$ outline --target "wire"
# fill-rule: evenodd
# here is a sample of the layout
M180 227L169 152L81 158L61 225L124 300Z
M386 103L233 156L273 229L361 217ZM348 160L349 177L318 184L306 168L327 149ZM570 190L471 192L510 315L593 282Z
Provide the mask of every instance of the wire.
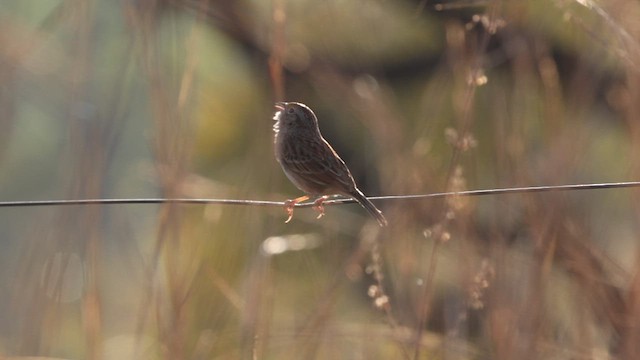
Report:
M66 200L39 200L17 201L0 202L0 207L22 207L45 206L84 205L103 205L126 204L200 204L205 205L209 204L232 205L274 206L283 206L284 202L269 201L249 200L225 199L205 199L183 198L125 198L121 199L88 199Z
M0 207L25 207L48 206L87 205L145 204L185 204L218 205L273 206L284 206L286 202L255 200L223 199L172 198L168 199L162 198L126 198L124 199L87 199L65 200L42 200L10 201L0 202ZM521 187L475 190L409 195L399 195L367 197L371 200L416 200L432 198L440 198L450 196L477 196L500 195L578 190L587 190L640 187L640 180L630 182L598 183ZM324 201L323 205L354 203L353 199L342 198ZM297 203L295 207L308 207L313 206L313 202Z

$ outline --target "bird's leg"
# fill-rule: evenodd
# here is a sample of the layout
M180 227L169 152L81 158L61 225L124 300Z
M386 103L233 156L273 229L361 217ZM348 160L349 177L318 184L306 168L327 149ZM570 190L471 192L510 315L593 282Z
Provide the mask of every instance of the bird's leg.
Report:
M324 209L323 202L329 198L329 196L323 196L314 201L314 207L313 205L314 210L318 211L319 213L319 215L317 216L317 220L318 219L322 218L325 214Z
M306 196L302 196L295 199L286 200L284 204L285 205L285 209L287 213L288 217L285 223L288 223L292 219L295 205L299 203L309 199L309 196L304 195Z

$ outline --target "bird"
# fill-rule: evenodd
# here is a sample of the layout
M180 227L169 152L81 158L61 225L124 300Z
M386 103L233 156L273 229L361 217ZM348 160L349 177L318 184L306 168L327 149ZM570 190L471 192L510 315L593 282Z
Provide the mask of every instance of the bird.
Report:
M275 156L288 179L299 189L308 194L285 202L285 209L288 215L287 224L292 218L295 205L314 197L314 209L319 212L318 219L324 216L323 202L331 195L343 195L354 199L383 227L387 225L387 221L382 213L358 188L350 171L345 163L321 134L316 115L307 105L297 102L279 102L275 104L274 144Z

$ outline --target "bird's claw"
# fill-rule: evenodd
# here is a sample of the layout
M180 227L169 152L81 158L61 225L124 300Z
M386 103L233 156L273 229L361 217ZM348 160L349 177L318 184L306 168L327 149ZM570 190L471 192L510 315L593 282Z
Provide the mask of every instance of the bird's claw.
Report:
M322 218L325 214L323 203L328 197L327 196L323 196L315 200L313 208L319 213L317 217L317 219L318 219Z
M293 200L286 200L285 203L285 210L287 213L288 217L285 223L289 223L292 219L294 211L294 206L295 208L296 202Z
M288 217L285 223L289 223L292 219L294 211L295 206L299 203L309 199L309 197L307 196L303 196L295 199L291 199L284 201L285 210L287 213Z

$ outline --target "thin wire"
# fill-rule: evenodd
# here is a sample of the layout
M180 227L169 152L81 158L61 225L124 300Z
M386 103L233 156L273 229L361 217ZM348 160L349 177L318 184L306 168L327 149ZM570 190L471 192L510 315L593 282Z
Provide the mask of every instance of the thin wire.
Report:
M124 199L87 199L65 200L37 200L0 202L0 207L21 207L44 206L71 205L103 205L126 204L197 204L206 205L210 204L231 205L275 206L283 206L285 202L252 200L224 199L205 199L183 198L172 198L168 199L162 198L126 198Z
M174 198L169 199L161 198L129 198L127 199L87 199L65 200L44 200L10 201L0 202L0 207L23 207L46 206L85 205L143 204L165 204L236 205L263 206L284 206L286 202L255 200L220 199ZM640 180L630 182L600 183L540 186L505 188L433 193L429 194L399 195L367 197L371 200L415 200L453 196L477 196L500 195L578 190L587 190L640 187ZM342 198L324 201L323 205L332 205L354 203L353 199ZM307 207L314 206L313 202L297 203L295 207Z

